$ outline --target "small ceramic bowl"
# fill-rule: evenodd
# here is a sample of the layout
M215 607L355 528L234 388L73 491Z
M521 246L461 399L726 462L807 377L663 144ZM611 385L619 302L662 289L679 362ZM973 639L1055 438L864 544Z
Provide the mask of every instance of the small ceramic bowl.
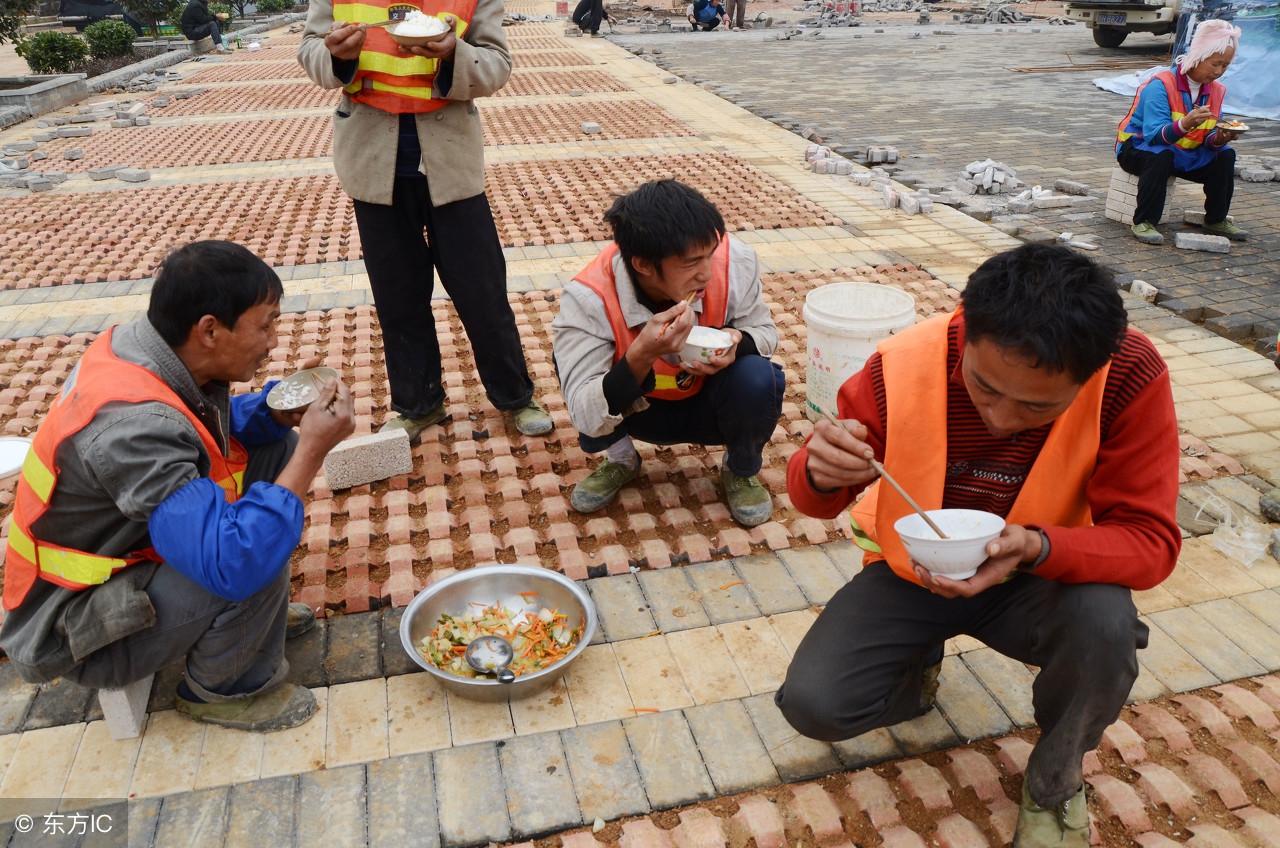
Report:
M279 411L294 412L304 410L319 397L320 386L327 379L339 379L339 373L333 368L321 366L316 368L301 370L283 379L268 393L266 401L268 407Z
M999 536L1005 525L1005 520L997 515L983 511L963 509L927 510L928 515L949 538L941 540L921 517L914 512L897 520L894 527L912 560L929 570L933 574L957 580L969 579L987 558L986 545Z
M396 34L400 24L389 24L386 28L392 39L399 45L407 47L421 47L427 44L444 39L449 33L449 29L435 35L423 36L409 36Z
M680 353L680 363L706 362L711 356L723 354L732 344L732 336L726 331L700 325L692 328Z

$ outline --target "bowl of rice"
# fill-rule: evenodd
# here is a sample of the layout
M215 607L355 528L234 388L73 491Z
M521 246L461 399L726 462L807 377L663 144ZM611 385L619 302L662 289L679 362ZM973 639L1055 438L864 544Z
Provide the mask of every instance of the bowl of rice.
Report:
M269 408L286 412L296 412L304 410L319 397L320 388L327 379L339 379L338 371L329 367L321 366L313 368L301 370L284 378L267 393L266 403Z
M445 38L451 31L451 26L439 18L427 15L417 10L411 10L404 20L387 26L386 30L397 44L407 47L420 47Z

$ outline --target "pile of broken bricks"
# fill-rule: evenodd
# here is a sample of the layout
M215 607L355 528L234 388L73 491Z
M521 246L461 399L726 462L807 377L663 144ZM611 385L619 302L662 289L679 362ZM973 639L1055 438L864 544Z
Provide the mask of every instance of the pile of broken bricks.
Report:
M123 128L150 125L150 118L145 115L147 107L146 102L136 101L122 104L109 100L81 108L78 114L69 118L59 117L37 122L36 127L45 131L33 133L29 141L4 143L2 150L5 158L0 159L0 188L25 188L33 192L48 191L68 178L66 173L61 171L30 171L32 163L49 159L49 155L38 147L55 139L90 137L95 130L87 124L109 120L111 128ZM92 180L119 179L126 182L145 182L151 178L149 170L118 165L93 170L88 173ZM73 162L84 157L82 148L69 148L62 151L62 159Z

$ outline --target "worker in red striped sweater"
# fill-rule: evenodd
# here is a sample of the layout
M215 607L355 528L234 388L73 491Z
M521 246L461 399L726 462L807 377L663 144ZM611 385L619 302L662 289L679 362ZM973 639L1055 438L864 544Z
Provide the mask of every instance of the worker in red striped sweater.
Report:
M859 498L851 513L855 540L864 550L864 568L829 601L798 649L775 701L792 726L810 738L837 741L922 715L934 705L945 639L967 633L1008 657L1041 668L1033 689L1034 711L1042 732L1027 765L1015 843L1020 848L1090 846L1089 820L1082 777L1082 758L1119 714L1138 675L1137 651L1147 645L1148 628L1139 620L1130 592L1154 587L1172 573L1182 538L1175 520L1179 454L1176 419L1167 367L1150 341L1127 326L1126 312L1111 273L1063 245L1028 244L985 261L970 278L957 314L936 316L888 340L837 395L839 426L824 419L788 466L791 503L808 515L832 519ZM935 576L912 561L892 527L911 507L877 481L873 456L926 508L970 508L999 514L1008 522L975 575L964 581Z

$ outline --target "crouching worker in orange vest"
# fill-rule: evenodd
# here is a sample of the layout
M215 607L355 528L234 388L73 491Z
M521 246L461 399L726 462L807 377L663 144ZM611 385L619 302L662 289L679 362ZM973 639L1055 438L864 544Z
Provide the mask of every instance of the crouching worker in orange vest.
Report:
M290 556L301 539L304 499L329 450L353 431L352 403L347 388L332 380L303 413L281 413L265 406L265 392L230 397L229 383L251 380L276 346L281 282L269 267L244 247L208 240L172 252L159 267L146 318L112 328L90 344L36 433L18 484L6 555L0 643L23 679L41 683L61 677L90 688L123 687L185 657L185 676L177 692L176 710L191 719L248 730L278 730L302 724L316 711L314 695L286 681L285 639L314 625L314 615L304 604L289 605Z
M731 515L743 526L756 526L771 518L773 501L756 477L762 465L762 451L780 418L785 382L782 369L768 358L778 346L777 332L762 294L757 255L752 249L728 237L721 213L697 191L672 179L647 183L615 202L605 216L615 241L564 289L560 311L553 324L555 362L571 419L585 453L607 452L595 471L576 485L569 500L576 511L589 514L607 506L621 488L639 475L641 462L631 438L664 445L683 443L726 446L720 476ZM722 329L727 336L725 347L711 350L707 359L680 356L695 327Z
M1110 273L1067 247L1030 244L991 258L970 276L958 313L935 317L890 338L838 392L839 425L820 420L806 446L791 457L788 469L788 492L797 509L814 517L833 518L862 494L852 511L854 539L864 550L862 570L833 596L800 645L775 700L783 715L802 735L832 742L921 716L935 705L945 640L966 633L1019 662L1040 667L1031 698L1042 733L1027 763L1015 843L1022 848L1089 848L1090 837L1081 761L1119 714L1138 675L1137 651L1147 645L1148 628L1139 621L1130 591L1154 587L1172 572L1181 545L1175 511L1178 489L1178 435L1168 370L1151 342L1128 327L1125 310ZM984 548L987 558L967 580L934 576L910 558L893 525L913 510L868 464L873 455L925 509L966 508L1004 517L1004 531ZM950 658L948 675L961 673L961 660Z

